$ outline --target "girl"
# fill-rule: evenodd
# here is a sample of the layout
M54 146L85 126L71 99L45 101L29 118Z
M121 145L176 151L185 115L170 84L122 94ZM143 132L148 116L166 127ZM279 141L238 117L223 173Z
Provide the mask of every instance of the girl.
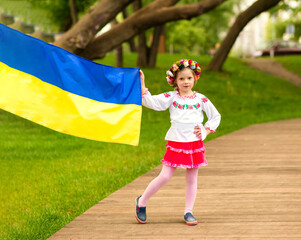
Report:
M159 176L154 179L148 186L142 195L136 199L136 218L139 223L146 223L146 205L151 196L155 194L161 187L169 181L177 167L186 168L186 199L184 215L185 222L189 225L195 225L198 223L192 213L197 191L197 184L198 168L201 166L206 166L207 162L205 158L205 148L203 141L209 133L215 132L220 122L221 117L219 113L207 97L192 90L199 77L201 70L198 63L189 59L184 59L175 62L167 72L167 83L176 89L172 91L153 96L151 94L145 86L144 75L140 70L142 94L142 104L146 107L159 111L165 110L169 107L171 122L171 126L164 139L168 141L166 152L162 160L163 166ZM203 111L207 114L208 120L203 127L202 123L204 119Z

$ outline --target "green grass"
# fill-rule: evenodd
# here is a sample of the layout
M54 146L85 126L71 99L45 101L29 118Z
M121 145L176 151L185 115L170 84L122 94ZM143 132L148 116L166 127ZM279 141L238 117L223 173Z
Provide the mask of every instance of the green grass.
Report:
M143 113L140 143L138 147L97 142L65 135L45 128L3 111L0 112L0 239L45 239L50 236L86 210L110 194L158 165L165 151L164 136L170 125L168 111L162 112L157 112L144 108ZM223 73L214 73L204 70L195 89L204 94L212 101L222 115L222 122L217 132L209 136L207 141L252 124L301 117L301 89L296 87L284 80L260 73L249 68L238 59L229 59L225 65ZM152 93L156 94L170 90L165 79L165 73L173 61L188 56L178 55L159 55L157 69L143 69L146 76L146 83ZM202 68L209 63L210 57L189 56L201 63ZM126 55L126 66L135 67L136 55ZM99 62L114 66L114 57L110 55Z
M293 56L287 56L275 57L274 60L279 62L286 68L292 72L300 76L301 76L301 55L297 55Z

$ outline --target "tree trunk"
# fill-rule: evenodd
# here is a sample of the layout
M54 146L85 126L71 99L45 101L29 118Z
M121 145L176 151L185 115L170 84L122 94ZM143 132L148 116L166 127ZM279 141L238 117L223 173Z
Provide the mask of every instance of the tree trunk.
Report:
M75 3L75 0L69 0L70 7L70 11L72 19L72 24L75 25L78 20L77 15L77 11Z
M137 65L141 67L154 67L156 63L156 59L158 47L158 43L160 35L160 33L158 37L158 28L162 29L159 27L155 27L154 31L153 36L152 46L150 47L147 46L147 41L145 33L145 31L142 31L138 36L138 52ZM134 10L135 12L142 8L142 1L140 0L136 0L133 4ZM174 4L173 1L172 4Z
M137 60L137 66L145 66L147 65L148 47L147 47L145 31L141 31L138 36L138 40L137 55L138 55ZM139 11L142 7L142 0L135 0L133 3L133 8L134 12L135 12Z
M190 19L205 13L213 9L227 0L205 0L198 3L179 5L170 7L171 3L173 5L179 0L156 0L147 6L137 11L124 21L102 35L93 40L84 50L76 52L78 54L83 57L90 59L103 58L105 54L121 44L123 42L128 40L144 30L148 29L155 26L159 26L167 22L183 19Z
M164 23L162 31L160 35L158 50L157 52L160 53L166 53L166 30L165 25Z
M160 37L164 29L164 25L159 26L155 27L153 35L152 47L151 45L149 56L148 59L148 67L154 68L156 64L157 54L158 54L158 50L160 39Z
M235 21L233 25L229 30L226 36L222 42L220 47L215 54L213 58L209 64L209 70L218 71L220 71L231 49L240 33L250 20L257 16L261 13L277 5L281 0L258 0L256 2L243 12L239 14Z
M76 52L77 49L84 49L92 40L95 36L97 32L101 29L109 22L114 19L117 14L130 3L135 0L122 0L116 1L106 0L102 0L92 8L90 10L86 15L82 18L69 30L60 38L54 43L54 44L67 50L71 52ZM117 46L121 44L120 42Z
M123 67L123 49L122 44L116 48L115 51L115 66L118 67ZM112 26L117 25L118 23L116 19L116 18L111 22Z
M149 49L146 43L146 36L144 31L138 35L138 47L137 54L138 52L137 64L138 66L145 67L147 66L148 60Z
M147 44L146 37L144 32L139 34L139 38L138 55L137 65L141 67L146 67L155 68L157 56L159 44L161 34L164 28L164 24L163 26L159 26L154 28L152 39L151 47L148 47Z
M121 46L117 47L115 51L116 51L115 63L116 67L123 67L123 49L122 44Z
M135 43L134 38L130 38L132 39L129 39L128 43L129 43L131 53L132 52L136 52L137 50L136 51L136 47ZM128 17L127 13L126 8L122 10L124 20L125 19Z

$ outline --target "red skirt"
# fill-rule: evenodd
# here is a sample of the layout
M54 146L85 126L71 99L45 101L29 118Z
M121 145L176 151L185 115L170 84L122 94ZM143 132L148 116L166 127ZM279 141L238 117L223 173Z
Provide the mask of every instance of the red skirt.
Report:
M167 145L166 146L167 149L163 159L161 161L164 165L171 166L171 167L192 168L197 168L201 166L206 166L208 165L205 157L205 147L202 140L198 141L190 142L178 142L168 141Z

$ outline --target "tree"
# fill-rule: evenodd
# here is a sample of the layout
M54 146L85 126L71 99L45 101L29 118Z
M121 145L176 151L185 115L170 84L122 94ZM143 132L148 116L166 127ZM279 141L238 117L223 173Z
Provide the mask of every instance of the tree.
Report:
M152 27L161 25L167 22L183 19L190 19L210 11L227 0L205 0L197 3L172 6L168 6L179 1L173 0L156 0L145 7L142 8L136 12L119 24L115 26L109 31L103 34L95 39L83 49L77 49L73 51L83 57L90 59L103 58L105 54L121 44L123 42L127 41L142 31Z
M70 7L70 11L72 19L72 23L73 25L76 24L77 20L78 20L78 16L77 11L75 0L69 0Z
M116 3L108 0L102 0L85 16L64 35L56 44L83 57L90 59L102 58L110 51L121 45L124 42L128 41L138 34L153 27L157 27L163 25L168 22L184 19L190 19L203 14L209 12L227 0L206 0L199 2L175 5L180 0L156 0L144 7L136 11L130 16L120 23L111 28L109 31L95 38L95 35L103 26L114 18L118 12L122 11L129 3L133 2L133 0L121 0ZM220 70L228 54L240 32L249 21L262 12L265 11L278 4L282 0L259 0L238 16L234 24L230 29L226 37L223 41L221 46L210 63L209 69L213 70Z
M166 29L167 39L168 39L167 43L171 46L173 51L177 52L181 51L187 54L207 54L210 48L215 46L215 44L221 42L220 37L220 33L226 31L229 27L230 18L234 16L233 6L236 2L232 0L224 3L215 9L214 10L191 19L192 20L182 20L175 22L171 22L167 24Z
M215 54L213 58L209 64L209 70L218 71L220 71L235 41L239 34L247 24L248 22L261 13L277 5L281 0L258 0L247 9L243 12L239 14L231 28L229 30L226 36L222 42L220 47Z
M137 65L143 67L155 67L160 37L164 30L164 25L159 25L161 26L156 26L153 31L152 38L151 46L149 47L147 44L147 39L145 30L141 31L138 36L138 54ZM139 11L142 7L142 2L141 0L137 0L133 2L134 10L135 11ZM170 4L174 4L174 2L170 2Z
M131 52L135 52L137 51L136 46L134 39L133 37L132 39L131 39L128 41L130 49ZM126 19L128 16L127 10L125 7L122 11L123 19Z
M70 29L60 38L54 43L54 44L74 53L79 49L84 49L92 41L96 34L98 32L108 23L112 21L120 11L126 7L130 3L135 0L123 0L115 1L107 0L103 0L98 2L95 6L91 8L89 12L84 16Z

